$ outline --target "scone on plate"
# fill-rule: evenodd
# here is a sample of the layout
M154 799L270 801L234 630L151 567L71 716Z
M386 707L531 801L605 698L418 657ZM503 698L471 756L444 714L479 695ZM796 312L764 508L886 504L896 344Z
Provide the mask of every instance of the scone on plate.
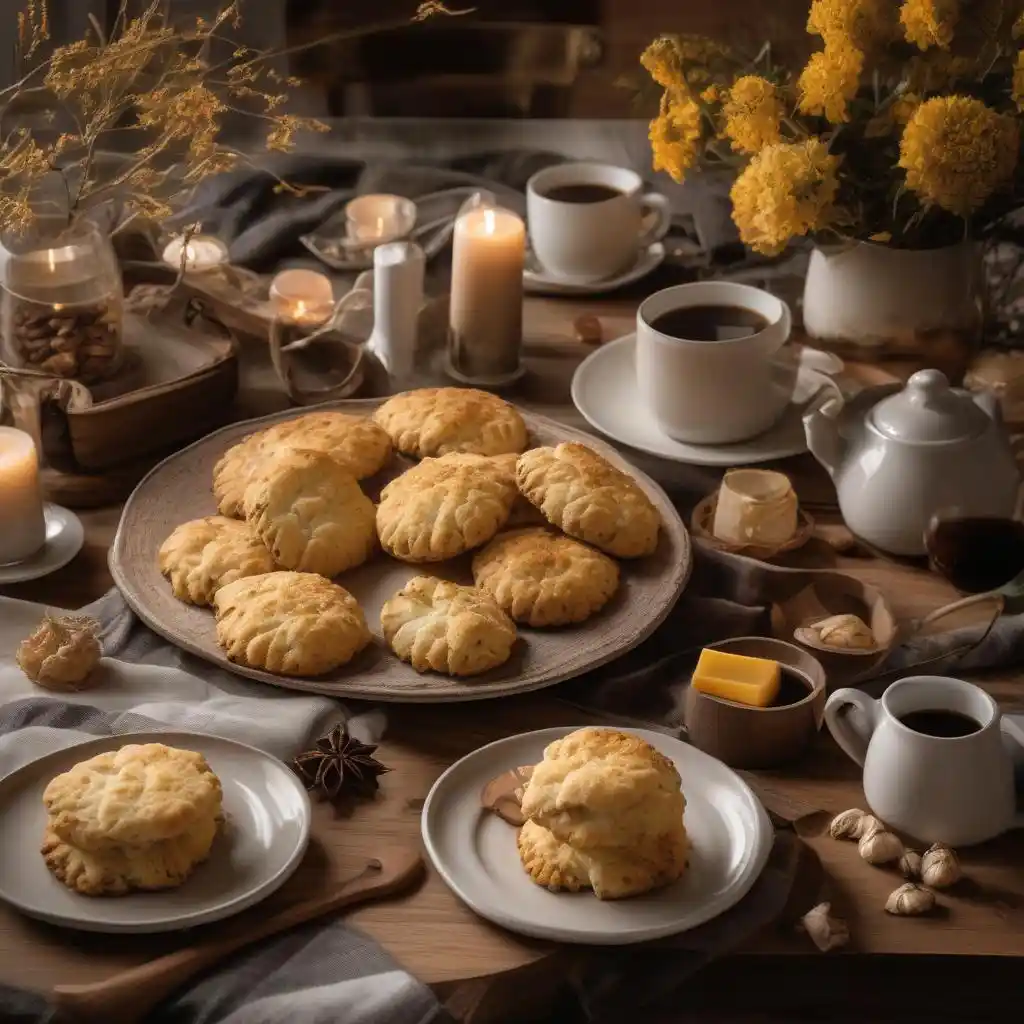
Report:
M211 516L184 523L175 528L162 545L159 552L159 566L162 573L169 578L174 596L182 601L198 605L209 605L218 587L237 579L265 574L276 569L274 560L264 544L245 523L222 516Z
M268 456L280 454L289 449L312 450L332 455L358 480L372 476L381 470L391 457L391 442L386 432L369 418L333 411L325 411L305 414L273 425L248 437L228 450L214 466L213 487L221 515L242 517L245 493L255 473Z
M344 665L371 642L371 637L363 612L355 598L346 590L317 574L286 571L279 571L265 575L237 581L218 590L214 599L218 640L231 662L287 676L317 676Z
M517 481L520 492L543 513L546 519L565 533L620 558L642 557L655 552L661 523L659 512L647 495L634 479L587 446L574 442L565 442L556 446L531 449L520 456L517 463Z
M414 578L398 593L385 602L381 614L381 625L386 642L397 655L419 672L434 671L454 676L470 676L489 671L507 661L516 639L516 630L513 623L491 598L475 589L432 577L419 576Z
M281 568L332 577L367 560L376 545L375 508L349 470L333 456L317 451L294 449L277 454L269 454L264 463L255 470L245 494L243 510L247 521Z
M507 521L517 491L506 475L496 471L490 459L474 454L450 454L437 458L426 458L383 488L376 514L377 531L384 550L402 561L417 563L442 561L459 555L490 540Z
M631 847L574 847L557 839L551 832L532 821L527 821L518 833L517 844L523 867L535 883L550 890L576 892L591 888L599 900L613 900L637 896L676 881L686 871L689 848L688 838L683 827L655 837L647 843Z
M433 457L455 452L488 455L522 452L526 446L527 433L524 421L514 406L487 392L466 388L445 387L417 389L393 396L375 411L374 419L389 435L396 449L406 455L418 458Z
M616 591L619 581L619 566L609 557L591 547L545 528L525 528L501 533L474 555L472 565L474 579L477 587L489 593L516 622L534 627L559 626L583 622L601 609Z
M222 819L221 783L201 754L156 743L127 745L82 761L50 781L42 797L48 816L40 851L49 870L67 887L83 895L100 896L171 888L180 885L209 856Z

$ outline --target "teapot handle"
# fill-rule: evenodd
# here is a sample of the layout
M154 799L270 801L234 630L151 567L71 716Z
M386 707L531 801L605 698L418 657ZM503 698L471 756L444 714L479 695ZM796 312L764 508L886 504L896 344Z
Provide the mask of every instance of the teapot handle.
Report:
M861 767L864 763L871 737L877 725L877 714L878 702L859 690L844 688L834 692L827 700L824 711L824 720L833 737L844 752ZM851 708L855 714L848 714Z

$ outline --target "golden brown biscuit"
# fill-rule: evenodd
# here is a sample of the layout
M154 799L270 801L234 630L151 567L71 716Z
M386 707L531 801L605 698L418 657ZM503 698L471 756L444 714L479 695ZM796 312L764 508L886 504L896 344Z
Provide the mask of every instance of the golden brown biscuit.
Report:
M591 547L544 528L528 528L501 533L473 556L472 569L476 586L492 595L502 609L516 621L534 627L557 626L582 622L601 609L613 595L619 583L619 569L614 561Z
M432 457L455 452L488 455L522 452L526 445L527 431L521 416L513 406L494 395L483 391L465 388L444 387L419 389L395 395L376 410L373 418L388 434L397 449L404 454L419 458Z
M67 842L49 828L45 832L41 850L48 869L67 887L83 895L96 896L122 895L132 891L153 891L180 886L191 874L196 867L207 859L218 830L218 818L199 820L179 837L161 840L142 846L113 846L98 850L83 849Z
M42 798L49 815L49 829L60 839L83 850L100 850L118 845L138 846L182 835L191 828L221 814L221 783L201 754L156 743L127 744L117 750L102 753L77 764L49 781Z
M507 521L516 493L505 475L495 472L490 459L472 454L450 454L437 458L427 458L387 485L382 492L376 515L377 531L384 550L399 559L413 563L444 561L490 540Z
M174 596L182 601L199 605L209 605L218 587L241 578L264 574L276 568L274 560L264 544L245 523L222 516L212 516L180 524L164 542L159 551L159 566L162 573L169 578Z
M317 676L345 664L370 643L371 637L361 608L349 592L317 574L279 571L267 575L240 580L221 588L214 597L218 641L232 662L288 676Z
M534 448L520 456L517 465L517 482L521 493L542 512L548 521L566 533L619 558L641 557L653 553L657 546L660 517L657 509L633 478L615 467L595 451L579 443L567 442L553 447Z
M603 728L585 728L548 745L542 761L535 767L523 796L522 814L553 832L558 839L579 848L602 846L631 846L648 841L652 837L672 832L682 822L686 804L677 770L670 760L634 734Z
M516 630L513 623L491 598L475 589L435 578L419 576L409 581L403 589L383 604L381 622L385 639L395 653L419 672L431 670L455 676L477 675L503 664L509 657L516 638Z
M245 492L255 471L266 458L294 448L317 451L332 455L360 481L380 471L391 457L391 442L386 432L369 418L331 411L324 411L307 414L275 424L247 438L227 451L215 465L213 477L214 492L221 515L237 517L242 515Z
M686 870L690 844L682 824L673 832L658 836L646 843L632 848L601 848L582 850L562 842L546 829L530 820L520 830L517 842L520 858L525 870L536 884L557 891L579 891L590 887L599 899L610 900L636 896L676 881Z
M501 478L509 481L512 487L516 489L516 493L506 526L511 527L542 525L546 525L546 521L542 513L536 508L519 492L516 477L516 467L519 455L515 453L509 453L490 457L491 465Z
M376 545L375 507L360 488L354 476L333 456L320 452L295 449L268 457L254 472L243 503L246 520L282 568L332 577L367 560Z

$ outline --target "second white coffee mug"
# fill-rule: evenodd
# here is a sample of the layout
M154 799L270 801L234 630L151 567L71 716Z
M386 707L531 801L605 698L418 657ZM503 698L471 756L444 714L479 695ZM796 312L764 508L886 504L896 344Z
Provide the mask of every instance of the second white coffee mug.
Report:
M527 182L527 213L531 250L543 269L556 278L581 283L595 282L611 278L632 266L640 251L664 236L670 226L671 216L668 200L657 193L645 193L643 179L632 170L602 163L567 163L552 166L535 173ZM573 202L557 199L557 190L570 186L589 186L607 188L609 197L597 201Z
M638 391L664 434L682 443L714 445L744 441L767 431L778 421L791 400L796 382L799 361L793 353L781 351L790 337L791 317L787 304L770 293L748 285L726 282L701 282L671 287L655 293L642 303L637 314L636 364ZM756 313L766 324L757 333L725 340L692 340L669 335L657 330L656 321L671 311L697 307L733 307Z

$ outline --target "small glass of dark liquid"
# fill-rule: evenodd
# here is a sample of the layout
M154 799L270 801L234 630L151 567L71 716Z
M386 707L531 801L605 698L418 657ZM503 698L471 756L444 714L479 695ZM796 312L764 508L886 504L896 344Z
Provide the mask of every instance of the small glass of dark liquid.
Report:
M972 516L955 507L940 509L932 518L925 535L925 543L931 568L943 576L959 590L967 594L985 593L999 589L1024 572L1024 522L1011 518Z

